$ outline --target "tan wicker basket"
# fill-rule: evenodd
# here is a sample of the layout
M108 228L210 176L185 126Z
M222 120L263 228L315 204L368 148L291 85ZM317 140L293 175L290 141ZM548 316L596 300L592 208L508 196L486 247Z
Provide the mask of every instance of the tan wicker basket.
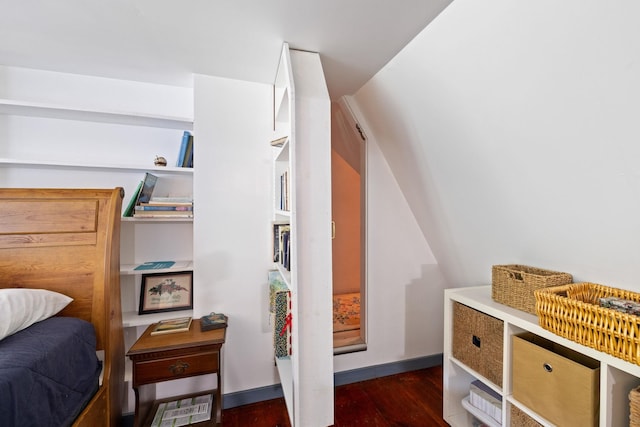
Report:
M492 300L532 314L536 314L535 309L536 303L534 292L537 289L567 284L572 282L572 275L567 273L553 271L521 265L494 265L492 268Z
M640 303L640 294L633 292L591 283L575 283L562 286L540 289L535 291L536 307L540 326L556 334L589 347L593 348L632 363L640 365L640 316L623 313L609 308L599 307L599 297L616 297Z
M631 390L629 394L630 413L629 422L629 427L640 427L640 387Z
M504 325L503 321L476 310L460 303L454 301L453 308L453 320L452 353L454 357L498 386L502 388Z
M542 425L529 416L524 412L517 407L510 403L510 425L520 427L541 427Z

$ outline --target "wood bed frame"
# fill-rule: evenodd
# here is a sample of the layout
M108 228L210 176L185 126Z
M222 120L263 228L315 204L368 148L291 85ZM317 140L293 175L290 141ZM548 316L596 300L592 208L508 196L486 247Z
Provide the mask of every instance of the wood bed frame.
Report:
M123 188L106 190L82 189L0 189L0 288L20 287L49 289L70 296L74 300L58 315L78 317L94 324L97 338L97 350L104 350L102 380L99 389L76 420L73 426L118 426L121 420L124 391L124 344L122 326L120 291L120 222Z

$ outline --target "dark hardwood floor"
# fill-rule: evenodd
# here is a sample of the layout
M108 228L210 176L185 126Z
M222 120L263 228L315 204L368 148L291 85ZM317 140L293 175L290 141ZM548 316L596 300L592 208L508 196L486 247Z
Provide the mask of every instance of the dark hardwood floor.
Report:
M335 388L335 427L356 427L360 426L383 427L444 427L448 426L442 418L442 366L413 371L340 386ZM225 427L290 427L284 399L276 399L224 410L223 423Z

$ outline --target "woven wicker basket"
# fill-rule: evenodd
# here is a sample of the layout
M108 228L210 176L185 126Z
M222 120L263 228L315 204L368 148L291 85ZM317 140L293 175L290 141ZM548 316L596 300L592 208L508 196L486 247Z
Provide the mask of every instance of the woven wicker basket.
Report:
M517 407L512 404L510 406L510 425L520 427L541 427L542 425L529 416L524 412Z
M540 326L558 335L632 363L640 365L640 316L623 313L609 308L599 307L599 297L616 297L640 303L640 294L624 290L591 283L575 283L562 286L540 289L535 291L536 307Z
M534 292L537 289L567 284L572 282L572 275L567 273L553 271L520 265L494 265L492 268L492 300L532 314L536 314L535 309L536 303Z
M453 322L452 353L454 357L498 386L502 388L504 325L503 321L471 308L458 302L454 302L453 309Z
M630 414L629 423L629 427L640 427L640 387L632 389L629 394Z

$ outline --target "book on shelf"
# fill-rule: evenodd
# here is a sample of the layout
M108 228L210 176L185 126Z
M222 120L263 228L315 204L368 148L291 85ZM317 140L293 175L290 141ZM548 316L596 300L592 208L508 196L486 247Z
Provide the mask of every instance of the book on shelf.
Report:
M189 330L192 321L192 317L179 317L181 318L166 319L162 320L155 324L149 335L158 335L172 333L185 332Z
M193 137L191 137L191 149L189 153L187 164L187 167L192 168L193 168L194 151L194 144Z
M191 197L183 196L176 196L156 197L154 196L147 202L139 204L145 206L147 205L152 206L193 206L193 200Z
M151 204L142 204L138 206L135 206L134 210L137 211L192 211L193 209L192 205L188 205L180 204L181 205L173 204L172 205L166 204L157 205Z
M163 269L170 268L176 263L173 261L150 261L138 265L133 269L136 270L148 270Z
M289 181L289 171L287 168L280 176L280 192L279 209L281 210L288 211L290 210L289 203L290 205L289 196L289 190L290 186Z
M132 195L130 200L126 208L123 213L123 217L132 217L134 212L134 209L143 185L143 181L140 181L136 189Z
M189 218L193 217L193 211L191 210L140 210L136 210L133 216L137 218L154 217L182 217Z
M219 313L212 312L208 315L202 316L200 322L201 331L204 331L216 329L226 328L228 324L228 319L226 315Z
M194 397L160 403L158 406L150 427L175 426L185 426L203 422L211 419L214 400L213 394L210 393Z
M288 236L290 232L290 224L286 223L274 223L273 228L274 235L273 236L274 262L278 262L284 265L285 263L285 253L288 252L288 248L286 247L286 243L288 243ZM286 256L288 257L288 253Z
M185 157L190 135L191 135L189 131L184 131L183 134L180 147L179 153L177 158L176 165L178 167L182 167L184 162Z
M193 158L193 141L194 143L193 135L189 134L186 148L184 156L182 160L181 168L182 167L191 167L191 165Z
M164 269L171 268L175 270L179 269L186 270L190 269L191 261L149 261L141 263L135 264L134 271L144 271L151 270Z
M155 188L157 181L157 177L152 174L147 172L144 177L142 187L138 195L135 205L149 201Z
M285 137L278 138L274 140L271 141L271 146L276 147L282 147L288 138L288 136L283 136Z
M282 263L284 267L287 271L290 271L290 228L282 233Z
M290 230L290 226L289 222L281 221L276 221L272 223L272 229L273 233L272 238L273 262L278 262L282 259L281 254L281 233L286 230Z

